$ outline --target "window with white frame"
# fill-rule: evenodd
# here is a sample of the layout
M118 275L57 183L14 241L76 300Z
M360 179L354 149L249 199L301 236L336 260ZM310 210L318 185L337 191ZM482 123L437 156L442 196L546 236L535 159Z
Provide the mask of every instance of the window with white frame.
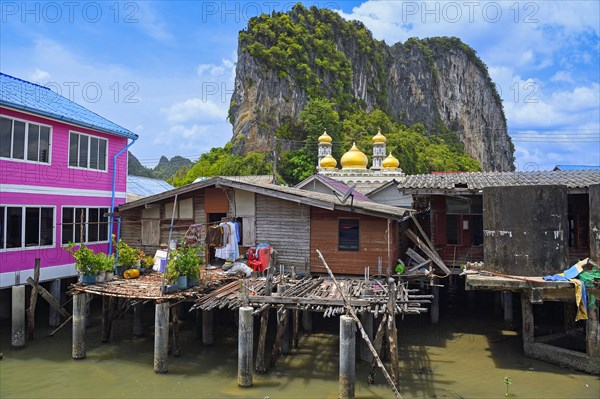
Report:
M106 171L107 144L107 140L105 139L80 133L70 132L69 139L69 166L97 170Z
M0 249L10 249L40 247L50 247L54 245L54 207L28 206L0 205Z
M50 150L51 128L48 126L2 116L0 119L0 157L18 160L46 163L50 163Z
M108 217L104 216L109 212L109 208L105 207L63 207L62 212L62 244L85 242L85 243L108 242Z

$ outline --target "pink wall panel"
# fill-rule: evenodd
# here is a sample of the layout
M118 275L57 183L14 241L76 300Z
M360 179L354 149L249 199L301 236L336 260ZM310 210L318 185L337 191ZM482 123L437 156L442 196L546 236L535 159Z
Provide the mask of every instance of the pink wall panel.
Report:
M51 164L46 164L0 159L0 184L16 184L36 186L44 186L100 190L112 190L113 157L127 145L127 139L120 137L77 126L0 107L0 113L7 116L52 126L51 141ZM68 140L70 131L88 134L107 139L108 143L107 172L68 168ZM124 152L117 160L117 167L116 192L126 192L127 156Z

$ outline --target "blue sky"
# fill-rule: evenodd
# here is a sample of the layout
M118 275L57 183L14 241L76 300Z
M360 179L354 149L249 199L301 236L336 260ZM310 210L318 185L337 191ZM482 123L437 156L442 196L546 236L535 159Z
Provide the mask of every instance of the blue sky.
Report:
M232 136L232 127L225 119L234 81L238 32L246 27L249 18L263 12L289 10L295 2L277 1L152 2L148 1L46 2L2 1L0 5L0 70L16 77L47 85L67 97L140 135L132 150L145 166L155 166L160 156L182 155L194 159L214 146L223 146ZM547 170L558 164L600 164L600 68L599 51L600 10L598 1L510 1L319 1L303 3L336 10L347 19L359 19L370 29L376 38L391 44L404 41L410 37L456 36L475 49L485 63L503 98L510 134L515 144L517 170Z

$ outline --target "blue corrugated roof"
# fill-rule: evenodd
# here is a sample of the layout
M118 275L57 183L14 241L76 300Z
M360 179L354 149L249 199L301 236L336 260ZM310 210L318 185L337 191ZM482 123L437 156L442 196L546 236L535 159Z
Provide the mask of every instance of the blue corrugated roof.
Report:
M127 193L145 197L148 196L162 193L163 192L174 189L174 187L165 181L157 179L150 178L130 175L127 179Z
M47 87L32 83L0 72L0 105L60 120L107 133L131 139L137 139L138 135L102 117L80 105L58 94Z

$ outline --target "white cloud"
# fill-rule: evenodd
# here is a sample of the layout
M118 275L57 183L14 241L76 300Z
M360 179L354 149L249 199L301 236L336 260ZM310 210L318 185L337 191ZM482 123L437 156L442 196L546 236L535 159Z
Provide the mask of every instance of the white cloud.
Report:
M173 36L168 29L167 24L161 15L159 10L155 9L152 2L139 2L135 5L139 7L138 11L131 17L138 21L135 25L139 27L143 32L152 38L161 42L170 42L173 40Z
M215 102L208 99L203 100L199 98L192 98L184 101L173 104L167 108L161 109L161 111L165 113L168 121L172 123L180 123L189 121L226 119L228 106L224 106L224 104Z
M556 82L560 82L575 83L572 76L570 72L564 71L557 71L550 79L551 81Z
M42 84L43 84L52 80L51 75L46 71L36 68L33 73L29 76L30 81Z

